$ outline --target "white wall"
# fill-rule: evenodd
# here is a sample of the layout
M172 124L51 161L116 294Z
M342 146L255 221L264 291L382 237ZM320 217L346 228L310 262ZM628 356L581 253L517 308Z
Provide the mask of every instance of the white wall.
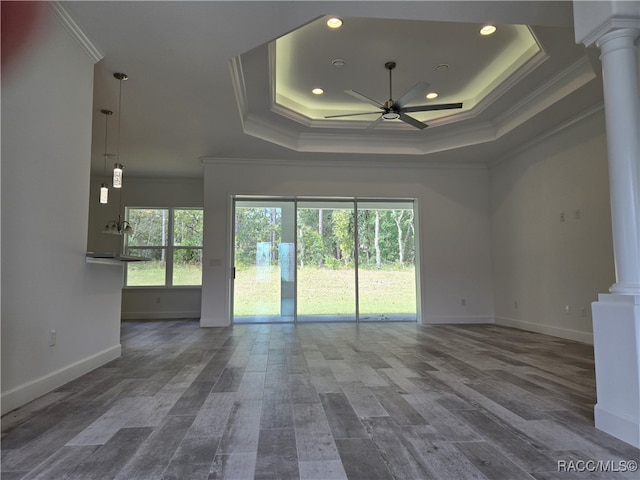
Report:
M202 308L201 326L228 325L230 317L231 247L231 195L248 195L389 198L415 198L418 202L418 222L420 245L421 298L422 322L427 323L450 322L489 322L493 320L493 304L490 247L490 228L488 218L488 171L482 167L426 167L403 164L388 157L386 167L372 163L365 166L335 162L275 162L255 160L221 159L205 161L205 225ZM466 307L461 306L461 298L466 299Z
M10 410L120 355L119 322L121 267L85 264L88 213L93 77L93 62L46 7L43 12L47 17L39 36L17 62L2 70L2 401L2 413ZM57 331L57 345L48 346L49 330Z
M592 343L591 303L614 282L614 270L608 180L606 141L603 112L599 111L577 123L509 158L490 169L491 221L496 323ZM566 221L560 221L563 213Z
M90 225L88 237L88 250L99 252L120 252L122 237L100 233L109 220L117 218L119 203L123 217L125 206L158 208L165 207L203 207L203 179L170 179L138 178L127 176L125 171L124 187L120 193L111 188L109 202L106 206L92 200L90 210ZM130 319L200 318L201 288L197 287L139 287L137 288L125 288L122 293L122 319ZM97 199L102 178L94 176L91 183L91 199ZM118 195L122 195L121 202Z

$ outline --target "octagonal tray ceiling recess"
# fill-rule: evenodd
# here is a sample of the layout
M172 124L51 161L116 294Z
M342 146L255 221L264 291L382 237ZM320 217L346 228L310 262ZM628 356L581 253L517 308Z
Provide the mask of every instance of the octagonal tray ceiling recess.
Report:
M536 79L538 88L519 94L515 88L550 58L533 29L525 25L498 25L494 35L483 36L478 33L483 24L363 18L344 18L341 29L327 28L328 16L314 20L266 44L260 45L231 60L231 73L245 133L296 151L310 152L400 154L420 155L496 140L596 77L590 63L582 58L543 79ZM438 98L428 99L421 95L408 104L417 105L463 102L463 109L409 114L430 126L422 131L399 120L385 120L373 128L367 128L380 114L326 119L324 116L377 111L376 107L344 92L354 90L382 104L389 100L389 71L384 67L387 61L397 62L392 74L392 99L397 100L419 82L429 83L429 92L438 92ZM314 88L322 88L322 95L311 93ZM344 65L334 66L338 58Z

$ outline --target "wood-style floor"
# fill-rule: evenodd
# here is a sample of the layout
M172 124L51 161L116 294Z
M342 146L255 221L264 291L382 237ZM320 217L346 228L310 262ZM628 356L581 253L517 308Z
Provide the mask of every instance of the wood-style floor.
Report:
M533 333L493 326L422 326L415 324L358 324L242 325L229 328L200 329L196 321L123 322L123 356L2 418L2 479L122 479L342 479L508 479L638 479L637 473L611 471L631 460L640 461L640 451L593 428L594 368L591 346ZM599 468L583 461L602 461L600 470L609 468L609 473L569 471Z

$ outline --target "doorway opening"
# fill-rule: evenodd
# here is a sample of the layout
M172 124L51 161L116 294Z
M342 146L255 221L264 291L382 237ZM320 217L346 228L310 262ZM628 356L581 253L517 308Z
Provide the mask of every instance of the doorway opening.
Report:
M234 323L417 321L416 238L414 202L410 200L315 199L272 200L236 199L234 203L234 270L232 315Z

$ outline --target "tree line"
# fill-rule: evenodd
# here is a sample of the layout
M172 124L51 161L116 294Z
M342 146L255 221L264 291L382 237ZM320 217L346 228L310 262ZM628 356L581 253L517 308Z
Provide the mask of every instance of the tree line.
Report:
M127 218L132 228L133 232L127 236L127 248L134 248L145 256L159 260L162 264L166 263L166 249L157 250L153 249L144 249L144 247L167 247L170 239L174 247L186 247L174 249L174 263L199 265L201 261L201 249L188 247L201 247L203 243L203 209L173 209L127 208ZM170 215L173 229L169 232L170 224Z
M297 213L297 240L298 244L297 261L299 267L311 266L330 268L340 268L353 266L356 253L355 236L357 223L358 253L358 263L361 268L380 268L409 266L414 264L415 256L415 246L414 213L412 209L387 210L358 209L356 221L353 210L341 209L300 208ZM275 208L238 207L235 213L235 261L237 266L246 266L255 265L258 252L258 244L270 244L271 265L278 265L278 246L282 239L281 224L281 209Z

